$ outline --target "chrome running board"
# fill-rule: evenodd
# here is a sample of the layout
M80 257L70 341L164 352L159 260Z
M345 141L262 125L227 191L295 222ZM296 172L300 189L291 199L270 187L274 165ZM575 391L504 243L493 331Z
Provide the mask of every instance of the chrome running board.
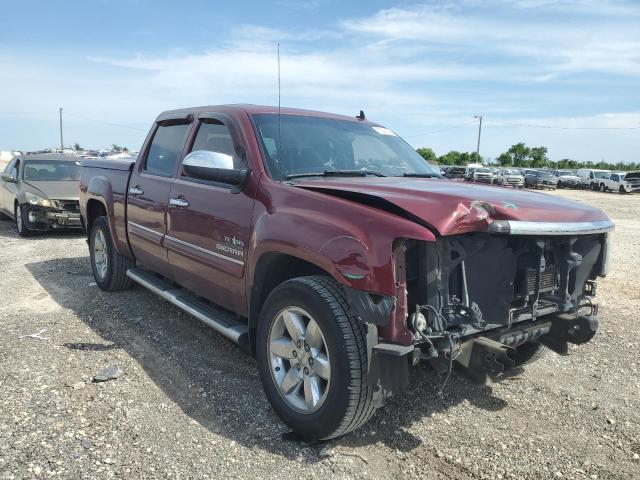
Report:
M132 268L127 271L127 276L137 283L191 315L197 318L220 334L234 342L243 345L248 344L248 328L246 324L239 323L234 315L221 308L200 299L188 291L172 284L159 276L139 268Z

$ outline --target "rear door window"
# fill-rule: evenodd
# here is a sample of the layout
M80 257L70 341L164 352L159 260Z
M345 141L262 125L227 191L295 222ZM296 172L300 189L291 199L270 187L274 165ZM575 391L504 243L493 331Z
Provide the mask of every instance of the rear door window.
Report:
M172 176L176 162L182 152L190 124L179 124L177 125L158 125L144 162L144 170L148 173L163 176Z

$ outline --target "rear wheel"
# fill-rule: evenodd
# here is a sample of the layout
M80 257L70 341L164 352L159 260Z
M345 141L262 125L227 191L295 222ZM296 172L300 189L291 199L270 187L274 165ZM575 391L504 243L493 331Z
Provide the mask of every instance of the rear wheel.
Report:
M32 236L34 232L28 229L24 220L25 213L22 209L20 204L16 203L14 213L15 223L17 232L19 236L23 237L27 237Z
M365 327L351 314L342 289L333 279L319 276L293 278L275 288L266 301L260 316L257 334L257 356L259 372L267 397L278 415L299 437L308 440L318 440L339 437L363 425L374 414L373 390L367 381L367 356Z
M93 224L90 236L90 256L91 264L96 284L102 289L108 291L114 291L128 288L132 283L131 279L126 275L127 270L135 265L132 259L119 254L115 249L108 224L107 217L103 216L95 220Z

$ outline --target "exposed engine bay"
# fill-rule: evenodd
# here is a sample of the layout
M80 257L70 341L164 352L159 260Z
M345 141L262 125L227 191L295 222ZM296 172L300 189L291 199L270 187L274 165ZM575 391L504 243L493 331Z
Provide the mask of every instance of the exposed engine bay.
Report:
M567 353L569 343L585 343L593 337L597 328L597 307L590 302L596 291L595 279L606 274L607 234L558 236L493 235L485 232L442 237L434 243L404 240L405 258L399 274L406 281L408 320L410 329L414 332L414 343L422 358L442 367L454 360L482 378L488 374L498 374L517 364L517 348L536 341L563 355Z

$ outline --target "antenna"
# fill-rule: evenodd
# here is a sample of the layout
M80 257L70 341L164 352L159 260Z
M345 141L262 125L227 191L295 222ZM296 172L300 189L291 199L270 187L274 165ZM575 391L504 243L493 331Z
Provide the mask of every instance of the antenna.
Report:
M278 157L281 158L281 86L280 63L280 45L278 41L277 46L277 63L278 85L278 142L277 149Z

